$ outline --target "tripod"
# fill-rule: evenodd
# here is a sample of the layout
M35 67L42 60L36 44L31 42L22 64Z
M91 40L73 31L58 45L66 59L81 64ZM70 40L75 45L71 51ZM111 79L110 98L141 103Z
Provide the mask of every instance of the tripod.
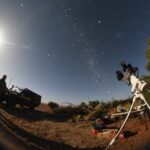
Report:
M138 98L140 98L142 101L143 99L143 101L149 109L150 111L150 106L147 102L143 94L141 93L145 90L147 90L149 85L144 81L141 80L134 75L131 75L130 80L131 80L132 88L131 90L133 94L133 98L132 103L129 110L127 115L121 127L114 138L113 138L107 147L106 150L108 150L110 146L114 143L117 138L125 125L128 119L133 107L135 102L137 99Z

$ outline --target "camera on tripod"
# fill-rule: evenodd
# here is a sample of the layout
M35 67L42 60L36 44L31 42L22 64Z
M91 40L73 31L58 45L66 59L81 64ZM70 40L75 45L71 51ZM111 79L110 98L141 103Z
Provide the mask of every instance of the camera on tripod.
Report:
M121 80L123 81L129 85L133 86L132 87L131 92L139 91L141 92L145 90L146 88L147 90L148 84L146 82L140 79L139 80L138 73L138 68L136 67L134 67L130 64L126 64L123 60L120 65L121 65L122 69L122 71L118 71L116 72L117 78L120 82Z

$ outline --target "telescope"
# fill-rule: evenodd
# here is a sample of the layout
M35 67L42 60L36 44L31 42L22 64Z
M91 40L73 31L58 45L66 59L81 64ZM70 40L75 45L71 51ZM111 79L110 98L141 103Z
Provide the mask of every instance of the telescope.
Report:
M126 123L128 119L134 105L135 101L139 98L142 100L149 109L150 111L150 107L145 98L143 94L142 94L143 92L148 90L150 89L150 85L146 82L144 80L140 79L138 73L138 68L136 67L134 67L130 64L126 64L123 60L120 65L121 65L122 69L122 71L116 71L117 79L120 81L122 81L126 83L130 86L131 86L131 91L133 95L133 98L132 103L125 119L121 127L118 131L114 138L111 141L107 147L106 150L108 150L110 146L114 143L122 130Z
M120 82L121 80L123 81L127 83L127 84L132 86L131 91L133 94L136 91L142 92L146 90L149 86L145 81L140 79L138 75L138 68L136 67L132 67L132 65L131 64L127 64L123 61L124 62L121 62L122 71L124 72L118 71L116 72L117 78Z

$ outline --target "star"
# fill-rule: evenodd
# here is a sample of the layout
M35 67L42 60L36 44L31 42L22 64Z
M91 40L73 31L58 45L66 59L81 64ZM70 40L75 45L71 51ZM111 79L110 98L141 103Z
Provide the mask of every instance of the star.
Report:
M101 22L101 20L98 20L99 25Z
M105 51L104 52L103 50L102 55L105 55Z
M84 33L80 33L80 35L82 38L85 34Z
M96 82L98 82L97 78L95 81Z
M23 7L23 3L21 3L20 6Z

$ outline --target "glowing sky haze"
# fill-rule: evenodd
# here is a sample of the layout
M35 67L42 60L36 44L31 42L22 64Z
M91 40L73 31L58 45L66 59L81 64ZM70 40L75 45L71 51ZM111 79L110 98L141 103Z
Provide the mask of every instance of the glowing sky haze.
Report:
M145 56L146 42L150 34L150 1L134 0L128 0L124 1L116 0L110 1L112 0L0 0L0 75L8 74L7 85L11 86L13 84L17 85L21 87L26 87L42 95L43 102L53 101L60 102L66 101L74 103L78 103L82 101L86 102L93 99L106 100L126 98L130 95L130 87L122 83L117 81L115 73L120 67L120 62L123 60L128 62L135 66L139 67L140 75L146 74L145 64L146 64Z

